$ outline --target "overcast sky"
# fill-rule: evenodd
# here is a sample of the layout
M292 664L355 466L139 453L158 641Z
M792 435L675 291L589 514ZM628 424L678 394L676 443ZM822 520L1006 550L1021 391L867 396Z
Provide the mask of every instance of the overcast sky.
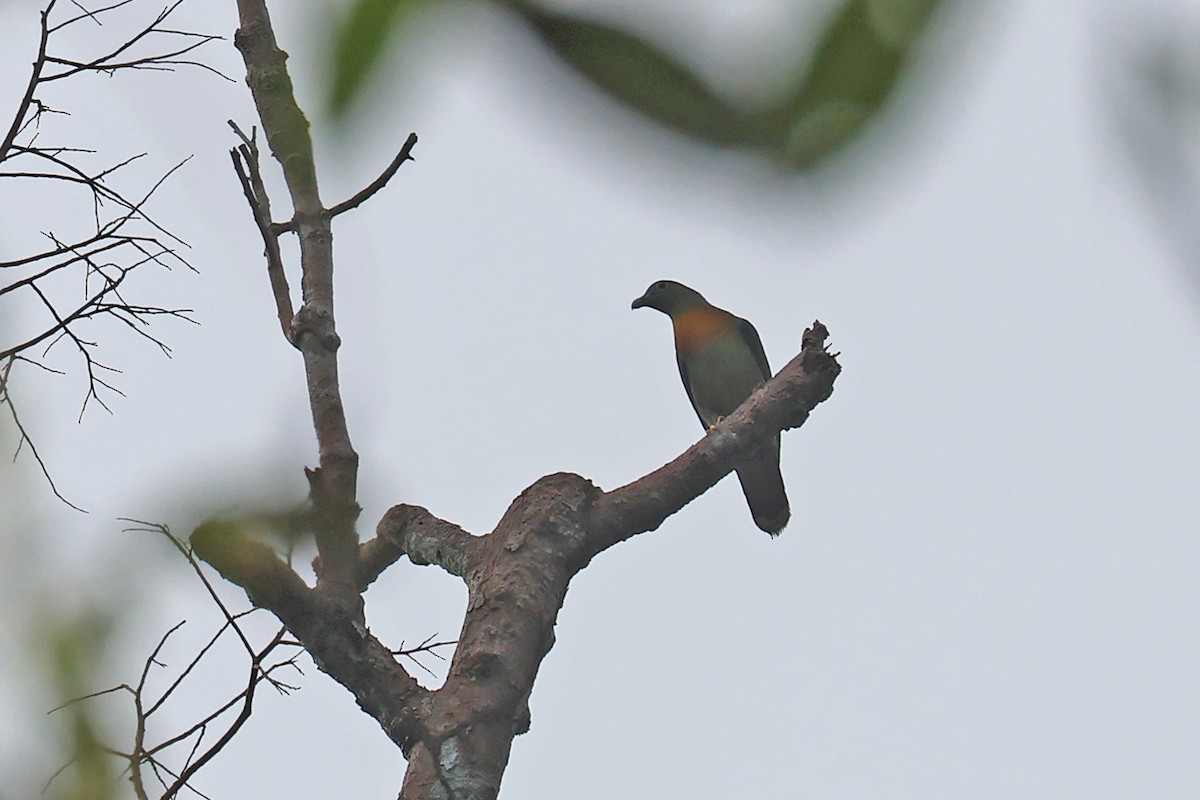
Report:
M714 156L642 126L584 89L503 22L465 13L394 60L350 132L316 124L323 199L336 203L377 175L412 129L422 139L388 190L335 224L342 388L360 467L363 536L392 503L416 503L479 534L489 531L522 488L551 471L574 470L609 490L662 465L702 434L679 382L666 318L628 306L654 279L676 278L756 325L775 369L795 355L803 329L817 317L828 326L844 369L832 397L782 443L793 521L777 541L755 529L736 482L728 479L661 526L601 556L573 582L531 700L533 729L515 741L503 797L1106 798L1193 798L1200 781L1200 403L1200 297L1150 214L1111 125L1111 76L1122 68L1123 48L1151 18L1196 30L1198 2L1030 1L978 4L956 13L900 99L905 111L817 181L781 180L746 155ZM148 280L140 297L192 308L201 326L163 324L172 360L127 337L111 343L124 397L74 423L82 395L73 380L29 374L14 388L61 489L87 516L59 505L22 456L20 485L41 542L43 584L67 603L87 584L117 581L131 624L99 680L132 680L161 632L184 617L190 625L167 660L177 668L216 622L199 585L157 539L121 532L120 516L165 521L183 536L207 512L300 501L315 454L299 356L279 336L257 235L229 163L227 118L255 124L232 46L218 42L205 55L239 83L198 73L85 80L61 96L100 147L118 155L149 150L149 171L195 156L164 188L157 215L189 242L198 275L180 270ZM246 732L195 782L209 797L395 797L404 770L400 754L339 686L307 664L302 690L288 699L265 693ZM692 10L648 9L640 17L731 89L743 88L786 47L801 13L770 2L725 9L694 0ZM389 643L456 634L466 596L457 578L400 563L367 593L368 624ZM272 8L302 103L319 121L324 11L280 1ZM0 99L7 108L25 80L37 4L16 0L0 5ZM8 247L18 231L47 229L46 212L0 186ZM0 729L0 768L26 775L34 738ZM193 2L192 26L231 36L234 3ZM40 697L8 683L5 718L41 720ZM231 650L224 674L236 693L245 667ZM274 175L276 217L289 206ZM175 725L199 715L181 703ZM119 565L133 551L142 570Z

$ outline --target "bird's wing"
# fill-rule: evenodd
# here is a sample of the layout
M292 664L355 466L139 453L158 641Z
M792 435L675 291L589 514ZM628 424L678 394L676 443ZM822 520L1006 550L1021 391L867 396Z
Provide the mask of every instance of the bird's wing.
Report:
M707 429L710 423L704 419L696 403L684 358L676 351L677 363L681 378L683 384L689 400L702 425Z
M753 355L761 372L764 382L772 377L772 372L765 351L758 333L751 323L747 319L737 318L738 331Z

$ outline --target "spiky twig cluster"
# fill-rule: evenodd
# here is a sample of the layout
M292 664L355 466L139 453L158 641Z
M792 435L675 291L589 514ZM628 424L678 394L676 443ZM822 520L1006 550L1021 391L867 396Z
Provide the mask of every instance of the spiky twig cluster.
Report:
M192 267L181 253L188 245L149 215L146 203L183 161L146 188L123 189L120 179L143 154L100 161L94 149L45 141L45 122L55 115L68 115L50 104L51 89L57 82L90 74L110 75L127 70L170 70L183 65L215 71L191 57L196 49L219 37L175 29L170 23L182 0L165 7L124 40L81 56L59 50L63 32L81 26L100 26L121 9L136 4L137 0L121 0L90 10L75 2L58 8L57 0L49 0L40 15L40 33L29 79L6 130L0 126L0 186L13 189L11 198L27 193L30 184L62 186L66 200L83 200L90 206L89 225L82 231L60 236L49 225L71 225L60 203L46 206L57 215L41 233L45 244L32 246L25 252L0 252L0 310L8 320L20 317L28 321L19 329L0 330L0 404L7 404L20 436L18 448L27 445L49 480L49 474L13 404L11 385L14 364L23 363L56 373L64 372L45 361L60 344L74 352L87 380L80 417L92 401L107 409L105 397L121 393L111 378L120 371L97 358L98 339L95 323L105 320L122 324L170 355L169 347L147 329L153 319L164 316L189 320L189 310L136 303L127 296L131 275L146 265Z
M190 545L177 538L166 525L125 518L132 525L126 530L163 535L187 562L219 612L221 623L161 690L154 676L169 668L162 655L171 637L186 624L182 620L165 632L145 660L136 682L127 682L73 699L56 709L110 695L123 694L132 699L133 723L133 743L119 748L104 745L102 750L124 762L126 774L137 798L167 800L178 796L184 788L202 797L206 796L190 783L199 771L227 747L251 716L258 691L265 683L284 695L300 688L277 676L284 669L304 673L298 661L304 652L304 645L288 635L286 627L278 627L269 636L255 635L243 624L246 618L263 610L255 607L236 612L220 597ZM176 732L162 732L164 708L173 698L196 697L201 662L216 657L219 643L231 640L234 648L245 655L245 683L214 702L211 710ZM420 659L426 655L445 662L438 650L456 645L457 641L437 641L435 633L416 645L391 651L394 656L405 657L433 676L434 672ZM191 689L180 692L186 683Z
M188 546L172 534L166 525L126 520L138 526L130 529L161 534L184 556L224 618L223 622L163 690L155 690L150 687L152 671L168 667L160 658L167 641L186 623L181 621L167 631L147 658L136 684L123 683L73 700L65 705L123 692L132 698L134 717L133 744L128 750L109 748L108 752L126 762L126 772L138 800L146 800L150 797L173 798L185 787L197 791L188 784L193 776L228 744L251 716L257 691L264 682L284 695L299 688L280 679L276 674L286 668L301 672L297 660L302 652L298 643L286 638L286 630L281 627L260 647L251 643L252 636L241 623L258 609L233 612L218 595ZM239 641L248 661L248 672L245 686L219 703L209 712L179 732L157 734L158 714L220 641L230 633ZM159 789L152 789L152 781L157 781Z

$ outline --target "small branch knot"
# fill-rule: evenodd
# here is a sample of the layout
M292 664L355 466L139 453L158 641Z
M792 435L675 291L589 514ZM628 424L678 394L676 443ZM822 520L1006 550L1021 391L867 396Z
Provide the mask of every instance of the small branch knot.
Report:
M319 348L329 353L334 353L340 348L341 340L332 325L330 314L323 309L316 308L306 303L295 315L290 324L288 334L289 340L298 348L303 350L310 346L313 340L305 341L307 336L312 335Z

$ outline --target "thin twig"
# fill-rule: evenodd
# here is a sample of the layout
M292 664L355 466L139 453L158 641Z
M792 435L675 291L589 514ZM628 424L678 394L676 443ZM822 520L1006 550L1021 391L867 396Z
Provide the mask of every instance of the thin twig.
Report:
M119 692L132 696L135 720L132 748L127 751L103 746L104 751L124 761L135 796L149 800L142 768L147 765L162 787L162 799L175 797L185 787L204 797L189 781L224 749L243 727L252 714L257 690L265 682L285 695L298 688L276 677L279 671L288 668L301 671L297 661L302 649L275 657L279 648L298 646L286 637L286 629L280 626L261 648L252 646L240 623L245 617L261 611L255 607L234 613L217 597L187 545L173 535L167 525L127 519L133 525L126 530L154 532L167 538L200 578L224 620L217 630L155 699L150 698L150 677L155 668L166 668L162 654L169 640L185 623L181 620L165 632L145 659L138 680L132 685L125 683L72 700L60 707ZM148 740L150 723L201 662L209 657L216 642L230 629L236 633L248 655L248 670L243 688L183 730L153 743ZM172 769L162 761L163 756L178 745L186 745L181 769ZM213 740L209 735L220 722L224 730Z
M50 32L48 25L48 18L55 1L51 1L41 14L41 28L38 51L33 64L31 75L22 98L18 105L11 125L0 145L0 163L7 159L8 153L21 129L25 117L34 101L35 92L42 78Z
M436 633L429 636L416 647L405 649L403 640L399 648L391 651L393 655L406 657L431 676L435 676L434 672L417 658L418 654L425 653L445 662L446 658L436 651L436 648L457 645L458 640L432 641L437 637Z
M415 132L409 135L406 141L394 159L380 175L366 187L348 199L331 207L327 213L330 218L335 217L360 205L383 188L405 162L415 160L411 153L419 138ZM276 223L271 226L271 232L277 235L295 230L295 219L280 223Z
M15 360L15 355L9 355L5 365L4 374L0 381L0 402L7 405L19 436L17 448L17 453L23 445L28 445L29 449L54 495L65 504L71 508L82 513L88 513L86 510L66 499L57 487L41 454L30 437L19 416L13 400L9 386L9 379L11 367Z
M231 159L264 244L264 251L267 261L268 276L276 306L278 319L285 339L295 344L292 332L294 313L277 233L271 219L270 200L261 174L255 128L248 137L233 119L227 122L242 142L242 146L230 150Z

